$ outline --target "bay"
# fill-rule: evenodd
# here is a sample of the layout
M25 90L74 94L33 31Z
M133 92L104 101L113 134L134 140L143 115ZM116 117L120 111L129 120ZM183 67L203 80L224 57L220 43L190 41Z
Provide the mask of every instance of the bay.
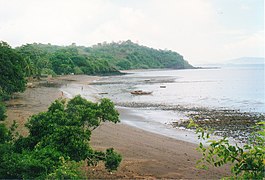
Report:
M62 89L70 98L78 94L88 99L110 98L115 104L120 114L121 122L141 129L173 138L194 143L198 143L197 135L194 132L182 127L177 127L173 126L175 122L179 123L188 120L195 111L195 114L203 112L207 114L215 113L214 118L221 115L221 118L226 117L226 114L238 117L232 126L230 123L229 127L222 127L214 126L218 135L231 137L241 142L245 142L251 131L250 127L256 123L255 114L265 114L264 89L265 85L264 78L264 65L253 65L251 66L228 66L220 68L175 70L141 70L125 71L126 75L116 76L109 76L103 77L91 84L82 86L75 84L70 84ZM134 95L130 93L136 90L151 91L152 95ZM245 122L240 123L241 115L245 119L253 118L253 122L247 125L247 127L243 127ZM234 111L237 112L233 115ZM208 117L208 115L202 117ZM240 129L237 128L237 124Z
M226 67L215 69L199 69L177 70L164 70L130 71L131 74L120 76L105 77L98 82L99 83L94 85L103 92L107 93L106 97L110 98L119 104L128 103L128 102L152 104L162 104L166 106L180 105L186 107L192 108L193 107L225 109L230 109L239 110L243 112L258 112L263 113L265 112L264 91L265 84L264 77L264 66L260 65L255 66L238 66ZM131 95L130 92L135 90L152 91L152 95L140 96Z

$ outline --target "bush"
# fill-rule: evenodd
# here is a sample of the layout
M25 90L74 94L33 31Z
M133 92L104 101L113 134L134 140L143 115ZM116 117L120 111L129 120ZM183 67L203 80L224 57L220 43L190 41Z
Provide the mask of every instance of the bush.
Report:
M0 124L0 144L5 143L9 138L9 134L8 130L5 125L6 124Z
M106 152L106 158L105 165L106 169L110 170L108 171L117 170L117 168L119 165L122 159L120 154L116 153L113 148L109 148L111 149L107 149Z
M7 117L5 113L6 113L6 109L5 105L1 102L0 103L0 121L4 121L6 117Z
M80 67L75 66L74 69L74 74L84 74L84 73L81 69Z
M44 75L49 75L56 76L56 74L52 69L44 68L41 70L41 74Z
M249 142L242 147L235 145L230 144L228 140L224 137L217 141L213 140L209 140L209 146L204 146L201 142L198 148L198 150L202 153L203 157L197 162L201 168L208 168L208 164L217 167L221 166L225 164L231 163L231 171L233 175L231 178L240 179L261 179L261 180L265 178L265 122L261 122L257 124L260 130L252 134L250 138L249 137ZM199 127L192 120L189 126L193 126L197 127L196 132L199 133L199 137L203 139L209 139L209 133L205 130Z
M47 176L48 179L84 179L84 177L82 177L82 175L79 170L80 166L79 164L74 161L66 161L62 156L60 159L60 166L53 172L48 175Z
M64 100L57 100L51 104L47 112L43 112L32 116L28 121L26 126L29 130L29 135L26 137L17 137L11 134L15 131L13 125L10 130L6 129L4 125L0 123L0 179L31 179L35 178L40 179L50 178L69 179L75 179L80 178L78 167L79 163L86 161L88 165L96 165L98 161L106 162L106 167L109 171L116 170L121 161L121 156L112 149L105 150L107 152L94 151L89 144L91 132L100 125L101 122L109 121L115 123L119 122L118 113L114 108L114 104L109 99L104 99L99 103L95 103L88 101L80 96L78 96L70 100L67 105Z

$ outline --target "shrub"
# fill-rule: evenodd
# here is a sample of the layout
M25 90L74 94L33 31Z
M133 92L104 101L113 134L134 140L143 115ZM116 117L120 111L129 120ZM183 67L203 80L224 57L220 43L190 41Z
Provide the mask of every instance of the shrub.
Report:
M0 121L4 121L6 117L7 117L5 113L6 113L6 109L5 105L1 102L0 103Z
M103 161L109 171L116 170L121 161L121 156L111 148L106 150L106 152L98 151L94 151L89 143L90 139L91 131L98 127L101 122L109 121L115 123L119 122L119 113L114 109L114 105L109 99L104 99L99 103L95 103L88 101L80 96L76 96L66 104L64 100L57 100L51 104L47 112L43 112L32 116L28 121L26 126L29 130L29 135L26 137L21 137L17 138L14 134L14 124L9 131L3 124L0 124L0 178L7 179L30 179L35 178L46 179L44 178L75 179L80 178L78 165L82 162L86 161L88 165L96 165L98 161Z
M226 137L224 137L219 140L209 140L209 146L205 146L201 142L198 149L202 154L202 158L198 161L199 167L206 168L207 170L208 165L212 165L216 167L221 166L225 164L231 163L231 171L233 175L231 178L240 179L264 179L265 177L265 123L264 121L257 124L260 130L252 134L250 138L248 143L244 144L242 147L237 144L233 145L228 141ZM205 130L199 127L192 120L189 126L195 126L200 138L205 139L209 139L209 133Z

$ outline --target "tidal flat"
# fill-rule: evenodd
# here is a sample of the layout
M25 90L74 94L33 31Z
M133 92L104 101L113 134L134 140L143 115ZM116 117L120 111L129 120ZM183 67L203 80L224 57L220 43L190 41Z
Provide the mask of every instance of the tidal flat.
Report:
M260 66L252 67L230 67L215 69L168 70L148 70L126 71L128 75L104 77L90 85L105 93L98 96L109 98L113 100L117 106L127 108L127 112L130 111L138 116L139 121L123 120L133 126L172 137L172 132L168 133L163 132L173 127L177 129L176 134L180 134L179 129L186 129L190 119L193 119L196 123L205 128L214 130L214 135L230 137L237 141L245 143L252 132L256 130L255 126L257 122L264 121L265 108L264 95L264 89L265 85L263 74L265 68ZM138 90L152 92L152 95L132 95L130 92ZM183 140L191 141L186 135Z

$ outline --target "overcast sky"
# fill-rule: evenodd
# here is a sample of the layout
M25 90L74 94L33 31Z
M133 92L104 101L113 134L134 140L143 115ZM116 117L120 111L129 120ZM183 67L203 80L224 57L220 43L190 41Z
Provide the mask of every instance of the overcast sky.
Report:
M140 44L155 48L164 49L168 49L176 51L183 55L185 59L194 64L208 62L214 62L246 56L264 57L264 4L263 0L0 0L0 40L6 41L13 47L32 42L48 43L60 45L68 45L74 42L78 45L90 46L97 43L105 41L109 42L129 39Z

